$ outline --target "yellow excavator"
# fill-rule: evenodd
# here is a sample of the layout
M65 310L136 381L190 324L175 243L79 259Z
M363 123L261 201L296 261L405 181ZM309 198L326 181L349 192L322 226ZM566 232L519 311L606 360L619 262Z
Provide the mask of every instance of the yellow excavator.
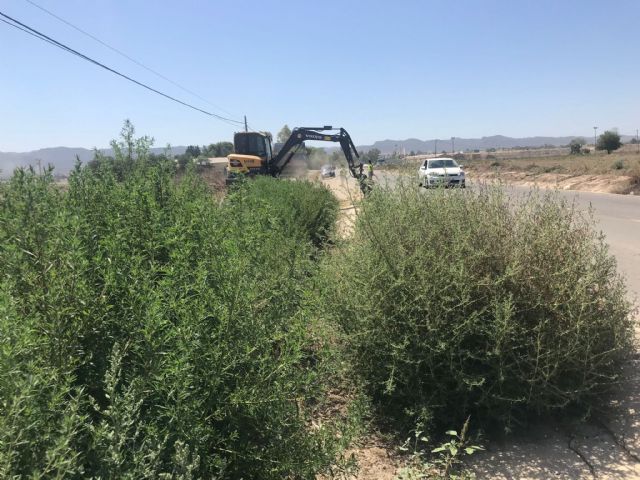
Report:
M363 170L362 162L356 163L355 159L359 159L359 155L353 142L347 131L343 128L334 128L330 125L322 127L300 127L294 128L290 136L279 151L274 156L271 141L271 136L265 133L257 132L239 132L234 134L234 153L228 155L227 172L227 184L233 183L236 179L246 176L261 175L280 176L301 146L308 140L335 142L339 143L345 156L351 175L356 178L363 193L368 193L372 187Z

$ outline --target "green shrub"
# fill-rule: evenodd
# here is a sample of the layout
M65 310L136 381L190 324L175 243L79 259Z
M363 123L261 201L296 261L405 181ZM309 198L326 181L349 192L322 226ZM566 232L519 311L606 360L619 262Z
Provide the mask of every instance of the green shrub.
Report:
M541 168L542 173L562 173L566 171L565 167L561 165L549 165Z
M623 159L617 159L612 165L612 169L615 170L621 170L625 168L625 163Z
M266 206L277 214L278 221L283 225L288 235L293 236L301 235L304 240L310 241L318 248L330 239L334 229L338 211L338 202L335 197L324 185L307 181L285 181L263 176L244 182L231 197L232 203L242 204L239 208L254 209Z
M78 391L73 388L70 375L51 366L45 361L50 347L39 333L40 326L31 318L18 315L6 283L0 286L0 478L11 478L18 474L33 474L35 478L70 478L83 473L80 457L81 435L86 418L81 412Z
M283 205L260 199L253 185L236 194L234 200L219 204L203 182L191 173L176 181L174 163L160 159L151 162L147 150L138 149L123 171L117 161L97 161L89 168L77 167L70 177L67 192L56 188L49 171L42 175L19 169L0 194L0 279L0 476L79 476L109 478L310 478L332 466L347 436L336 436L337 422L325 422L318 428L309 427L323 398L329 367L323 357L323 340L308 330L309 318L303 307L314 268L312 243L294 232L295 221L306 227L309 238L320 239L328 230L329 210L319 212L310 224L304 215L316 206L308 184L284 185L283 199L302 208L292 219Z
M513 203L499 190L417 192L414 187L405 185L394 192L380 188L364 201L356 223L354 238L329 257L325 265L325 292L320 305L325 317L341 325L346 337L345 351L383 418L399 428L412 428L418 421L449 427L471 415L477 424L508 427L533 415L557 412L572 406L587 408L597 405L619 379L620 365L632 348L633 331L630 304L625 298L625 288L602 236L595 232L592 220L552 195L533 195Z
M525 167L525 170L530 171L535 173L539 173L541 171L541 167L534 162L529 164Z

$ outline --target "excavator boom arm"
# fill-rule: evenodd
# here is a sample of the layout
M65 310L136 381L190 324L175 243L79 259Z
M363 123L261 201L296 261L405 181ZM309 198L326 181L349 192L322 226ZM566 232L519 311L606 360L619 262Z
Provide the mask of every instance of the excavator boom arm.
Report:
M366 176L363 172L363 166L360 161L357 165L355 159L360 157L348 132L343 128L333 128L330 126L323 127L301 127L295 128L279 152L272 160L269 166L269 172L274 176L279 176L286 167L296 152L298 147L307 140L326 141L339 143L347 161L348 167L351 175L359 181L361 189L365 190ZM321 133L329 131L332 133Z

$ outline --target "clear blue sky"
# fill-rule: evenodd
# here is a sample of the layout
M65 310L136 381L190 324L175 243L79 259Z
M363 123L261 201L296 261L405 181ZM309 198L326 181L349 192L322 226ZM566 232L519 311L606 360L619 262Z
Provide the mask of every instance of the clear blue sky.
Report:
M501 134L511 136L558 135L591 135L595 124L602 130L615 127L625 135L640 127L640 57L640 1L515 0L489 1L253 1L33 0L237 116L247 115L252 128L277 132L282 125L305 126L329 123L347 128L358 145L384 139L474 137ZM211 143L232 138L234 127L166 100L0 22L0 151L22 151L51 146L103 147L118 133L125 117L133 121L139 133L155 136L157 146ZM206 109L213 107L173 86L63 24L23 0L3 0L0 10L96 59L157 88Z

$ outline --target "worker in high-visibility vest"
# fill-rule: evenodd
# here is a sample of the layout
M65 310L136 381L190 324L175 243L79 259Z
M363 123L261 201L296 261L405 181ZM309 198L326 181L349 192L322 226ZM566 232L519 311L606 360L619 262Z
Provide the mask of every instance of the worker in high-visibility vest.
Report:
M373 165L371 162L367 164L367 176L370 181L373 179L374 172L373 171Z

